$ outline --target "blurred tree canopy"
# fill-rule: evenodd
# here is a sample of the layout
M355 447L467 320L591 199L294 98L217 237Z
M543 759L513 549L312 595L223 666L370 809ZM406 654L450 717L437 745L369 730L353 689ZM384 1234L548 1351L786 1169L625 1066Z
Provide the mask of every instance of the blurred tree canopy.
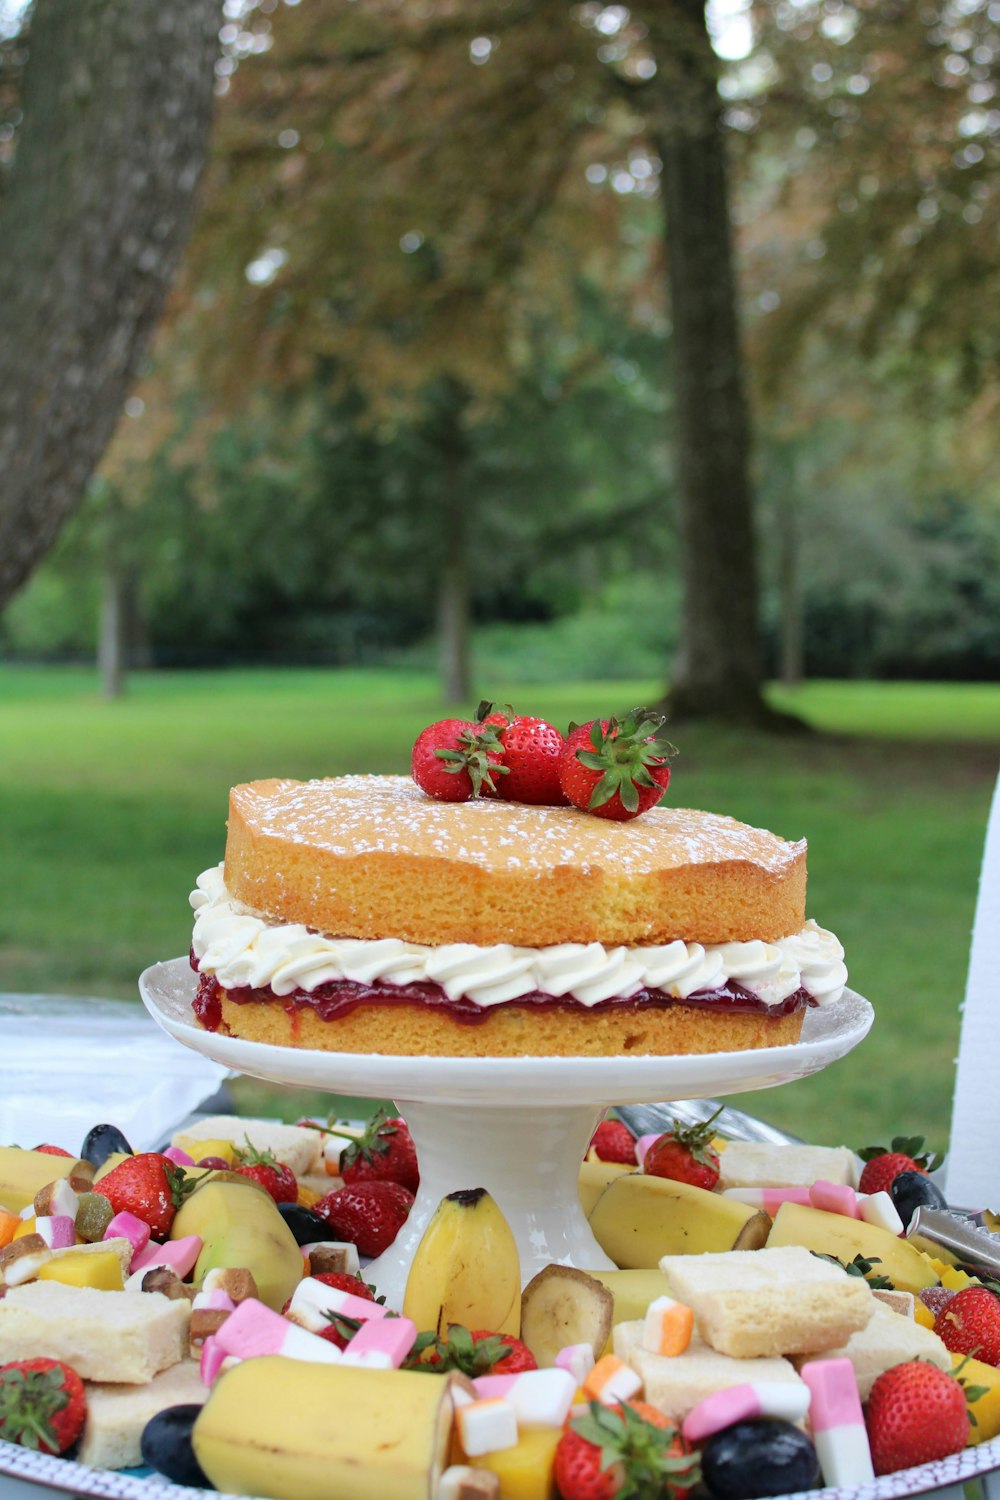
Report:
M747 0L711 48L701 0L626 5L525 0L400 5L388 0L227 0L220 39L218 128L201 214L155 355L105 467L120 535L139 500L146 622L160 644L214 638L217 649L303 650L308 639L337 660L347 636L412 640L438 624L453 692L465 685L469 615L551 618L613 595L633 576L634 655L651 639L677 649L678 707L756 713L763 668L853 670L997 670L992 617L996 487L989 466L998 381L997 0ZM736 292L745 326L757 461L750 470ZM740 272L733 288L729 222ZM760 603L766 655L756 645Z

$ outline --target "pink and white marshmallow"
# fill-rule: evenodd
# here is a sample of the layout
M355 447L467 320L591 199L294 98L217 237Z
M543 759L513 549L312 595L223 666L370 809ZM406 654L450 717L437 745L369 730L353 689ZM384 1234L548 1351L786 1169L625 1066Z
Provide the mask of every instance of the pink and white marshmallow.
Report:
M508 1374L488 1375L476 1378L473 1382L478 1396L482 1398L500 1397L510 1402L514 1409L519 1428L548 1427L561 1428L566 1420L578 1388L577 1380L567 1371L555 1367Z
M316 1334L329 1326L330 1313L361 1321L386 1318L386 1306L327 1285L314 1277L305 1277L296 1287L287 1310L288 1318Z
M342 1353L335 1345L292 1323L257 1300L249 1297L231 1313L214 1335L217 1346L227 1355L241 1360L266 1355L279 1355L315 1363L340 1363Z
M67 1215L54 1215L50 1216L35 1216L35 1231L51 1250L72 1248L76 1243L75 1220Z
M774 1217L783 1203L791 1203L803 1206L810 1206L811 1202L809 1187L791 1187L732 1188L723 1190L722 1196L766 1212L769 1216Z
M681 1434L689 1443L697 1443L738 1422L759 1417L779 1418L789 1422L799 1422L806 1416L810 1406L810 1390L799 1381L743 1383L715 1392L698 1403L683 1420Z
M141 1277L146 1271L159 1267L171 1270L182 1280L193 1270L204 1243L200 1236L187 1236L161 1244L150 1241L143 1250L133 1255L130 1267L131 1274L125 1290L141 1289Z
M372 1318L363 1322L342 1352L342 1364L381 1369L399 1369L414 1345L418 1331L414 1322L405 1316Z
M615 1355L609 1354L599 1359L584 1381L582 1388L589 1399L594 1399L606 1405L612 1405L636 1395L642 1387L641 1377L629 1366Z
M572 1375L578 1386L582 1386L596 1362L592 1345L586 1342L565 1346L555 1355L555 1367L566 1371Z
M874 1482L874 1475L870 1447L853 1367L847 1357L809 1362L802 1366L800 1375L812 1394L810 1417L812 1434L826 1486L852 1488Z
M866 1222L885 1229L898 1236L905 1234L905 1227L890 1194L884 1190L873 1194L859 1196L860 1217Z
M820 1179L812 1184L809 1190L811 1204L814 1208L860 1220L862 1216L859 1205L858 1196L853 1188L846 1185Z

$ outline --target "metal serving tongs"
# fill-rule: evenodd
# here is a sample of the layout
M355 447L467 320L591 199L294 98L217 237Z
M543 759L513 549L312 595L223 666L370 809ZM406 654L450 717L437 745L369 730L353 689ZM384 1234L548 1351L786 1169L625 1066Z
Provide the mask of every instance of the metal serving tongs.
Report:
M718 1099L693 1099L650 1104L629 1105L616 1107L614 1112L637 1137L667 1131L676 1119L687 1125L701 1124L721 1109L717 1122L719 1135L736 1140L776 1144L802 1144L802 1139L747 1113L727 1106L722 1108Z

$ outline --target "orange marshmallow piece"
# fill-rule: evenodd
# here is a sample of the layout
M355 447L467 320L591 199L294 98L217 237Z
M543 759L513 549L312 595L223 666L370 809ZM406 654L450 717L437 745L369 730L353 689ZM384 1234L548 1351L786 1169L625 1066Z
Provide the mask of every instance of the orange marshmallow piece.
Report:
M589 1399L594 1399L606 1405L613 1405L636 1394L642 1388L642 1380L630 1366L613 1354L608 1354L598 1360L583 1382L582 1388Z
M19 1216L4 1209L0 1209L0 1249L11 1243L22 1222Z
M681 1354L689 1347L693 1333L694 1317L692 1308L667 1296L661 1296L651 1302L645 1315L642 1344L644 1349L663 1356L676 1356Z

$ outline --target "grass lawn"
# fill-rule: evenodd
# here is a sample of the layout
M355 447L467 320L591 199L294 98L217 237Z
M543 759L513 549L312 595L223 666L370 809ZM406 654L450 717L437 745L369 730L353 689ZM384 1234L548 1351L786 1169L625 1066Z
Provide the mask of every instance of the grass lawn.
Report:
M0 667L0 989L134 996L136 974L151 961L186 952L191 929L186 895L197 873L223 855L227 790L232 783L275 774L303 777L358 771L404 771L415 733L442 713L433 677L393 672L255 671L137 675L119 703L101 703L90 671ZM873 1001L878 1016L872 1036L852 1056L812 1079L736 1102L818 1142L860 1145L897 1133L925 1131L939 1149L946 1144L955 1054L979 864L1000 739L1000 686L812 683L793 694L774 691L775 701L800 713L824 733L785 739L725 730L678 732L680 750L670 796L679 803L725 812L810 843L809 912L844 941L853 985ZM493 683L493 696L563 723L656 698L656 682L543 684ZM244 1104L299 1112L301 1096L279 1099L248 1083L240 1087Z

